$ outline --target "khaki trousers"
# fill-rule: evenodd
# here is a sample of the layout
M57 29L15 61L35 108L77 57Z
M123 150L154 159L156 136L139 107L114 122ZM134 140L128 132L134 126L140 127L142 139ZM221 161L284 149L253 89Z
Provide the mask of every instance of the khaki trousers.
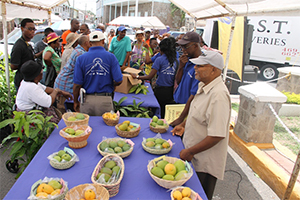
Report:
M101 116L106 112L110 112L112 109L114 112L113 101L111 96L99 96L91 94L85 96L85 101L84 103L80 103L80 112L83 113L87 114L91 116Z

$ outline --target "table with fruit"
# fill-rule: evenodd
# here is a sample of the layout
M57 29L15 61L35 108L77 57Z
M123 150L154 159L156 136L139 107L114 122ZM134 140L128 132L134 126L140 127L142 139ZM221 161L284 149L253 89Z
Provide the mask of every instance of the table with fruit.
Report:
M123 130L131 125L140 128L139 134L135 137L129 138L120 138L116 131L118 127L106 125L101 117L95 117L89 118L89 125L92 130L87 140L87 145L82 148L75 149L68 146L68 141L58 133L66 127L63 120L58 124L59 128L55 129L28 166L5 197L6 200L17 199L27 199L30 195L31 188L38 180L42 180L48 177L53 181L49 185L57 185L56 180L70 189L86 183L95 183L103 173L104 181L109 181L107 174L112 174L117 173L122 170L122 179L119 186L119 191L111 199L182 199L187 196L196 199L193 195L198 193L203 200L207 199L195 172L191 167L192 175L182 187L172 191L161 186L154 180L153 176L162 180L172 180L177 181L187 174L183 162L179 161L174 162L158 161L154 167L149 168L152 161L163 155L151 154L145 150L145 145L147 148L166 149L170 148L169 152L164 155L170 158L179 158L179 152L184 148L180 138L171 134L172 127L169 127L166 132L159 135L149 129L150 123L154 123L148 118L138 118L120 117L118 126L127 123L120 128ZM124 166L121 169L114 164L110 166L106 163L101 169L98 167L103 157L103 152L108 153L115 153L126 154L127 150L132 152L123 157ZM69 147L77 158L76 163L69 168L65 169L56 169L49 164L49 155L52 155L59 162L66 162L71 159L61 150L68 150ZM67 130L73 134L75 138L76 130ZM52 187L51 192L58 191L56 186ZM109 138L104 144L104 138ZM166 125L159 122L160 126ZM141 145L144 141L144 147ZM96 198L99 199L96 193Z

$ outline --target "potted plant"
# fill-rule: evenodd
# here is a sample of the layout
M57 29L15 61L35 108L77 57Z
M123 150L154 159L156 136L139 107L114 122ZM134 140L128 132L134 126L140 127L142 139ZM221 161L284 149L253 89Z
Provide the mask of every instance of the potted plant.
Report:
M59 127L54 123L49 121L53 116L45 116L43 112L38 110L32 110L27 113L19 111L14 111L13 113L14 117L11 119L7 119L1 122L0 123L0 128L4 127L10 124L14 125L14 132L2 140L2 144L7 144L7 149L6 150L11 149L10 153L11 159L7 161L6 166L9 171L18 173L16 177L17 178L20 176L30 162L43 144L46 140L55 127ZM11 139L16 139L11 142L7 142ZM23 161L19 166L18 161Z

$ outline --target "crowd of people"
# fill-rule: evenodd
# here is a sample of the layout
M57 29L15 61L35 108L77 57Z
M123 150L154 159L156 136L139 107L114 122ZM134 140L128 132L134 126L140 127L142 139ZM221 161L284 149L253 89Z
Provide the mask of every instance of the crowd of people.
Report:
M155 31L148 29L136 31L136 41L132 42L126 34L126 27L120 26L117 30L111 29L107 36L104 24L99 24L96 30L92 32L86 24L80 24L77 19L71 20L70 29L64 32L61 37L50 28L46 28L44 32L45 37L33 47L28 43L33 37L36 29L34 23L30 18L22 19L21 26L22 36L14 45L11 55L11 70L17 70L14 81L17 91L16 104L17 110L26 112L35 109L42 109L46 115L53 116L53 121L57 123L60 119L62 113L66 112L65 104L66 100L73 100L74 105L70 108L74 111L85 113L94 116L100 116L105 112L113 110L113 99L115 87L121 84L123 80L122 72L127 68L131 67L141 70L140 74L130 74L135 79L149 81L161 108L161 117L165 117L165 105L170 104L186 104L179 118L169 124L175 128L171 131L174 135L181 136L185 147L180 153L180 158L192 162L201 183L209 199L211 200L217 179L223 179L226 160L229 128L230 111L231 107L229 93L221 77L221 73L224 66L224 62L221 52L205 47L201 36L194 32L188 32L175 38L167 34L161 36Z

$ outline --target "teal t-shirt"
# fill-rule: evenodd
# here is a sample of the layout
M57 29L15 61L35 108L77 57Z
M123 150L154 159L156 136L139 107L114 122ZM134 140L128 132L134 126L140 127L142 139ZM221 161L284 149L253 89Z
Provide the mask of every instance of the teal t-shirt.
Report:
M118 61L120 66L122 66L124 61L126 57L127 52L130 52L131 50L131 41L129 37L127 36L126 36L119 41L117 39L118 36L117 36L113 38L110 44L110 46L109 51L113 53L116 57Z

